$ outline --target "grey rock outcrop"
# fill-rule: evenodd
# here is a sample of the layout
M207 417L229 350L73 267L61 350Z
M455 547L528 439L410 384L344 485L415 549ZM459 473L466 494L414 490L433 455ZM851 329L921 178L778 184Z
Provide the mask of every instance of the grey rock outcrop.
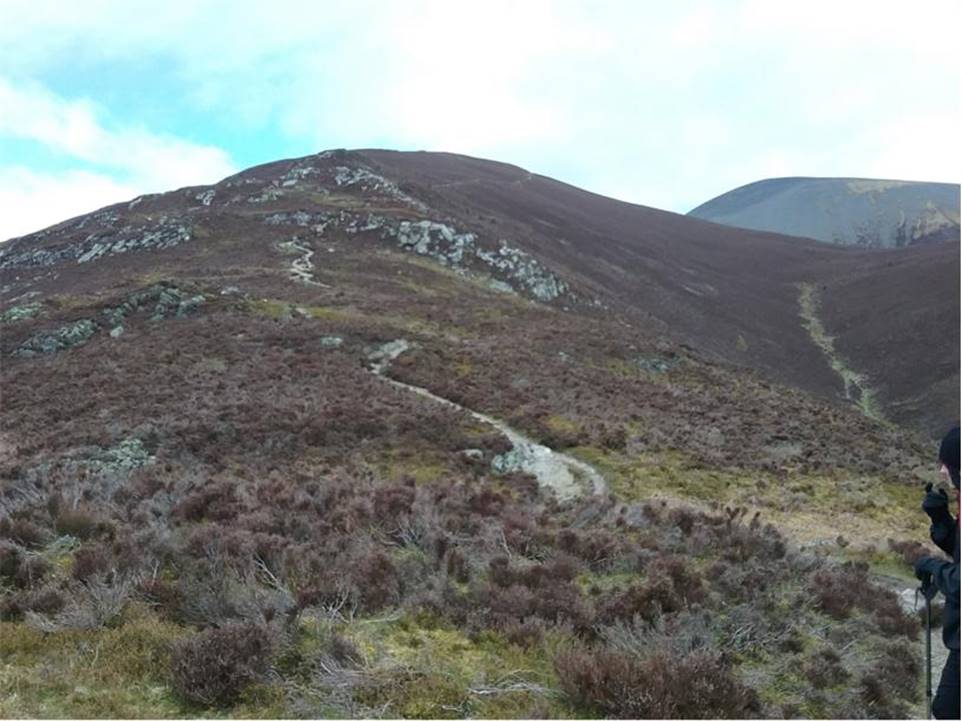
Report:
M127 252L169 248L191 240L192 235L189 225L182 221L164 216L151 225L113 227L115 220L103 221L106 227L80 238L75 238L66 244L58 247L35 248L30 241L44 237L48 231L18 239L15 246L0 249L0 268L22 268L54 266L66 262L86 263L109 256ZM84 222L76 224L73 230L80 230L85 226Z
M42 354L48 354L85 344L93 336L97 329L97 325L91 319L82 319L63 326L53 331L36 334L20 345L12 354L22 357L30 357Z
M531 255L501 239L495 248L485 247L476 233L458 229L444 222L428 219L410 220L375 214L361 214L344 211L312 213L300 211L272 213L263 219L266 224L274 226L292 225L312 229L317 236L337 230L352 237L368 233L376 234L380 239L394 243L399 249L429 258L444 266L461 273L476 269L491 275L488 285L498 292L520 292L545 303L570 294L569 286Z
M85 344L100 330L108 328L111 338L118 338L124 331L122 321L135 312L151 308L150 321L157 321L173 318L183 318L195 312L207 299L201 294L191 294L170 284L158 284L128 296L120 305L106 308L93 318L84 318L60 327L52 331L43 331L32 336L11 353L19 357L29 357L57 352Z

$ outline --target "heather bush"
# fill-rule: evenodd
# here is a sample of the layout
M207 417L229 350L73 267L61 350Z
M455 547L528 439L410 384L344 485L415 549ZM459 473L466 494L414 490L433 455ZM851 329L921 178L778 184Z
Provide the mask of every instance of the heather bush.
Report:
M5 517L0 520L0 538L7 538L27 548L36 548L40 547L49 540L50 534L38 525L26 519L12 519Z
M112 525L97 514L83 507L75 508L61 508L54 523L54 527L58 534L71 536L83 540L87 540L99 535L108 535L112 533L113 529Z
M890 538L887 541L889 549L896 553L907 566L912 566L920 557L928 555L931 553L930 549L924 544L916 540L907 540L901 541Z
M913 645L902 639L879 643L872 664L858 677L857 686L861 698L871 715L876 718L905 718L909 716L909 704L917 702L920 697L918 680L921 672L921 663L919 655Z
M111 565L111 559L109 553L100 545L80 547L74 555L71 573L76 580L84 580L96 574L107 572Z
M841 658L835 650L829 647L823 647L806 658L802 665L801 673L811 684L815 689L821 689L838 685L847 681L850 675L841 662Z
M30 591L20 591L9 595L0 602L0 620L21 620L28 611L35 614L50 615L56 614L64 608L66 601L63 593L53 587L47 587L36 590Z
M643 658L604 650L573 649L560 653L555 660L555 667L562 689L576 706L586 712L602 714L611 718L748 718L760 715L760 704L755 693L736 679L728 662L719 654L708 651L694 651L679 657L660 649Z
M819 608L828 615L836 619L846 619L858 605L861 596L865 591L854 568L849 564L843 569L824 569L817 571L811 580L810 588L813 593Z
M52 564L43 557L35 555L27 555L21 561L14 577L14 584L20 588L34 588L50 574L52 570Z
M205 707L224 707L232 705L248 686L265 678L269 668L271 651L270 635L265 627L252 624L238 624L203 631L178 643L174 648L171 659L171 676L174 690L185 701Z
M856 609L873 614L874 621L883 635L890 636L902 635L912 639L917 638L920 626L913 617L903 611L894 592L871 582L868 576L868 564L848 562L840 566L820 569L812 577L810 587L819 609L836 619L845 619Z
M683 599L676 591L671 579L664 577L659 577L642 584L633 585L626 590L612 595L600 602L596 619L599 624L610 624L619 621L630 621L636 617L648 622L653 622L663 613L674 613L683 607Z
M350 577L361 608L368 612L373 612L398 602L400 598L400 579L395 564L387 554L381 551L372 551L363 555L354 562Z

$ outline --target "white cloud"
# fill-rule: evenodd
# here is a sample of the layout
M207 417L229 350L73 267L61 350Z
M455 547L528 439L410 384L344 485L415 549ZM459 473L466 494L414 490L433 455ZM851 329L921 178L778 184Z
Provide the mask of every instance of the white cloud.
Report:
M24 235L63 220L138 194L137 187L117 182L105 175L84 171L70 171L55 173L38 173L22 166L0 167L0 205L4 210L0 218L0 240Z
M286 150L381 146L463 152L511 162L602 193L618 189L628 200L683 211L731 187L763 178L751 174L846 175L957 179L962 156L953 126L961 123L955 35L962 7L957 0L935 0L915 5L889 0L813 0L806 2L676 0L672 2L545 0L476 3L429 0L304 3L299 0L244 4L242 13L228 0L169 2L91 0L73 4L52 0L0 0L0 41L9 78L41 77L71 56L99 69L149 58L162 64L183 87L176 111L228 115L239 133L273 134ZM216 150L127 126L109 126L100 107L73 100L55 119L32 129L19 120L20 132L82 157L102 157L107 140L142 167L154 167L158 191L190 181L197 169L212 173L229 159ZM43 92L31 100L44 109Z
M99 120L96 106L89 99L69 100L59 97L36 85L16 85L0 78L0 135L34 142L69 159L76 166L70 170L45 174L22 167L0 166L0 207L9 210L0 216L0 240L53 224L72 215L143 193L164 191L183 186L212 183L236 171L228 155L218 148L191 143L174 137L151 133L143 128L123 127L108 130Z

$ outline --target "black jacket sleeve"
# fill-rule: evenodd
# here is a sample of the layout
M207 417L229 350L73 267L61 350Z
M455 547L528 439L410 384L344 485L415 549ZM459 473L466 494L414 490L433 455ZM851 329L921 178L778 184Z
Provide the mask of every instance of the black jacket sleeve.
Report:
M937 546L948 555L952 556L954 552L957 529L957 522L949 516L950 521L946 522L932 523L930 527L930 536L933 542Z
M932 578L933 582L941 593L945 596L947 603L951 603L957 608L959 607L960 597L960 583L959 566L958 562L944 562L937 570L933 568Z

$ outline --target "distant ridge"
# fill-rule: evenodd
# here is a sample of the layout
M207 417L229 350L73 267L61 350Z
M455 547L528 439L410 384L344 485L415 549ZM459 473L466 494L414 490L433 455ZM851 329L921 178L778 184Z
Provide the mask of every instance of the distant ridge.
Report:
M853 178L817 178L789 177L763 180L734 189L698 206L689 212L689 216L731 226L812 238L837 245L890 248L938 242L960 242L960 186L956 184Z

